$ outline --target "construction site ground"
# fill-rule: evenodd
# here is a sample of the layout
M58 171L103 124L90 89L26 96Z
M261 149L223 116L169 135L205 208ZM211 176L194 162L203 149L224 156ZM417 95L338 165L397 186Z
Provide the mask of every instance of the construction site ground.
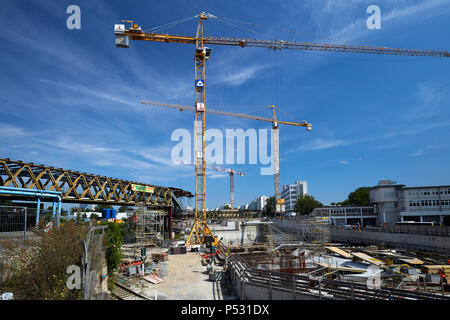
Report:
M209 281L209 276L205 267L201 262L202 258L200 252L188 252L184 254L169 255L169 261L163 263L165 270L164 283L153 284L136 276L124 279L121 283L133 290L152 299L163 300L233 300L238 298L233 295L231 284L227 284L225 279L215 282ZM216 266L216 271L222 271L222 267Z

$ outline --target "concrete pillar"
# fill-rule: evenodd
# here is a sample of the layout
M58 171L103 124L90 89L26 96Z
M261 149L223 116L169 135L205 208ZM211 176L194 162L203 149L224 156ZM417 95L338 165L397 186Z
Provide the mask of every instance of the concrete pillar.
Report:
M420 222L423 222L423 216L420 216Z

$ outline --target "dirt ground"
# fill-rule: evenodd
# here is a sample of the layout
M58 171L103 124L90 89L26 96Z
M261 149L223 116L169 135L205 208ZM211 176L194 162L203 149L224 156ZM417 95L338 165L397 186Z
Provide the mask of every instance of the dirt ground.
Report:
M157 284L152 284L144 280L136 280L140 283L133 281L135 284L133 289L151 298L157 297L156 300L229 300L236 299L232 292L231 285L227 284L225 280L215 282L209 281L206 267L201 264L201 257L199 252L189 252L185 254L169 255L169 261L162 263L162 268L165 268L165 282ZM222 267L216 265L216 270L222 270Z

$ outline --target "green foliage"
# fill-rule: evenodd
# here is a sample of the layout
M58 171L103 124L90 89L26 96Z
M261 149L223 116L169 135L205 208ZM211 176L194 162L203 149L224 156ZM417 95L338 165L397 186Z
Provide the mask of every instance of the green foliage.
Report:
M122 212L120 213L125 212L126 212L128 208L127 206L120 206L118 210L118 212Z
M263 209L263 210L262 214L265 216L269 216L273 215L276 210L276 203L275 196L270 196L266 201L266 203Z
M81 267L82 249L82 239L84 239L86 232L85 226L75 225L72 221L60 226L60 230L53 228L50 232L43 234L43 238L39 240L30 241L26 247L18 246L14 243L8 244L2 243L2 247L6 249L0 262L0 270L6 270L7 272L5 277L0 278L0 291L12 291L15 299L24 300L28 299L33 300L69 300L82 299L83 291L78 289L71 290L67 288L66 282L68 278L67 269L70 265L77 265ZM9 260L5 257L11 257Z
M306 195L298 197L298 198L294 206L294 210L295 212L300 214L301 215L306 215L310 214L313 210L314 208L322 206L322 203L316 200L313 196L309 195L306 194Z
M0 202L0 206L13 206L13 202L10 200L1 199Z
M106 225L108 226L105 233L105 239L106 253L105 255L107 263L108 275L112 275L113 273L119 266L122 261L123 256L121 248L123 243L124 230L122 225L111 222L102 222L101 225Z
M90 219L95 219L95 220L99 218L99 216L95 213L93 213L90 215Z
M97 205L95 209L96 212L100 212L104 209L112 209L114 208L110 205L106 204L99 204L101 205Z
M342 205L349 205L366 206L370 205L369 193L370 187L359 187L354 191L349 194L347 199L339 204Z

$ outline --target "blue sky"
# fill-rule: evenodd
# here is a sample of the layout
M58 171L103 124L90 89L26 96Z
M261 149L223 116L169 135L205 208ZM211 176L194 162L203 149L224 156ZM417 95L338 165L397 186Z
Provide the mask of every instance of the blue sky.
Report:
M193 130L193 114L141 105L141 99L192 105L194 100L193 81L193 49L191 45L132 42L129 49L115 48L113 25L124 19L133 19L145 29L193 16L204 11L221 18L250 22L257 25L225 24L209 19L204 29L207 35L356 44L416 49L450 50L450 0L345 1L329 0L282 1L74 1L21 1L3 0L0 15L2 30L0 37L0 157L4 157L159 185L180 187L193 192L193 168L171 164L170 153L176 143L170 140L172 132L178 128ZM288 184L298 180L308 180L308 192L325 204L342 200L357 187L375 185L379 179L391 179L410 186L450 184L449 155L450 119L448 102L450 97L450 59L439 58L303 52L298 50L271 51L267 49L213 46L211 59L207 62L206 79L207 105L242 106L228 111L270 116L270 110L258 110L262 106L275 104L284 112L277 115L284 120L306 120L314 125L312 133L298 127L280 126L281 184ZM248 175L235 178L236 204L248 203L258 195L273 195L273 177L259 175L260 165L232 165ZM211 209L229 200L229 178L223 174L209 171L207 181L207 204ZM206 127L221 129L270 129L270 123L209 115ZM367 7L373 4L381 6L381 30L370 30L366 27ZM68 30L66 9L71 3L81 7L81 30ZM163 31L170 33L195 35L196 19Z

